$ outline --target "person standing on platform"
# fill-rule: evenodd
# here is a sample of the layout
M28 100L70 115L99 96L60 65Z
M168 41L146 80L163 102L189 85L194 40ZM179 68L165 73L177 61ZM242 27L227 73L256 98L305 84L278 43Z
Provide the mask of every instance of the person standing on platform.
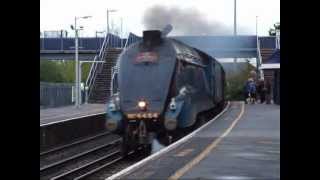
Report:
M266 81L265 88L266 100L266 104L271 104L271 83L269 79L267 80Z
M259 97L260 101L261 104L265 102L265 97L266 89L264 83L265 83L263 79L260 79L257 86L257 93Z
M249 87L250 91L249 89L250 95L250 100L252 104L255 104L256 98L256 85L253 79L251 77L249 80Z
M244 87L244 92L243 90L244 96L244 100L246 105L248 103L247 99L248 99L250 95L249 96L250 92L250 85L249 85L250 83L250 79L248 79L245 84Z

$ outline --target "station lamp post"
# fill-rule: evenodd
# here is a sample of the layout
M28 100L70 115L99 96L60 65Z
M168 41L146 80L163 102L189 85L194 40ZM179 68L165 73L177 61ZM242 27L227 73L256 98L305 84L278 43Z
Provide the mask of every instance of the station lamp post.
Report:
M100 48L101 44L101 39L99 37L98 38L98 34L103 34L107 32L105 31L96 31L96 38L97 40L99 38L99 42L98 40L98 46L96 47Z
M74 25L75 26L71 25L71 29L75 31L75 104L76 108L79 108L80 106L81 98L80 81L81 83L80 74L80 69L78 55L78 32L84 28L81 25L78 29L77 24L77 20L80 19L87 19L92 17L90 16L83 16L81 17L75 17L75 21Z
M109 25L109 13L118 11L114 9L107 9L107 34L111 33L110 32Z
M238 35L237 34L237 11L236 4L236 0L234 0L234 36Z
M233 33L234 37L237 36L237 13L236 0L234 0L234 32ZM236 70L236 68L237 58L234 58L234 70Z
M121 16L121 36L120 34L121 42L121 49L123 46L122 36L123 34L123 18Z
M255 59L258 59L255 61L257 61L256 65L257 63L257 68L258 78L261 79L261 78L263 79L264 77L263 72L264 71L260 69L262 62L262 60L260 54L261 53L259 50L259 55L258 53L259 57ZM257 50L258 48L260 49L260 47L258 47L259 46L260 46L259 40L258 33L258 16L256 16L256 38L257 44Z

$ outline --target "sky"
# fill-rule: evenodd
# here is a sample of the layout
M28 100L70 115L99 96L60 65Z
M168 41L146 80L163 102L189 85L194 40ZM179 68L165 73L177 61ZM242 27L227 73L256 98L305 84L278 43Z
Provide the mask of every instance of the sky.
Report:
M130 32L141 35L144 28L142 21L144 12L149 8L155 5L162 5L168 7L190 8L194 8L203 14L207 21L211 21L224 23L226 26L233 27L234 9L234 0L89 0L40 0L40 31L67 30L71 36L72 32L69 25L74 24L74 16L85 16L89 15L93 18L78 20L78 24L82 25L84 28L80 35L83 36L95 36L95 31L102 31L106 30L107 24L107 9L116 9L118 12L111 12L109 18L110 22L120 29L122 20L122 31L121 35L124 36ZM237 0L237 23L239 35L256 35L256 16L258 16L258 35L262 36L266 36L270 27L276 22L280 22L280 0Z

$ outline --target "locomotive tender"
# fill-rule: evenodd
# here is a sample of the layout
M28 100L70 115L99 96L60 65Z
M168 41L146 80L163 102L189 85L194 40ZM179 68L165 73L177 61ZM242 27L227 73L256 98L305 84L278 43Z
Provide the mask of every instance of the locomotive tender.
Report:
M150 149L153 138L157 137L161 134L169 135L174 133L194 126L201 113L223 106L224 100L225 73L222 67L214 58L195 48L189 46L175 39L164 37L161 31L155 30L143 32L143 40L133 44L123 51L120 56L117 63L118 71L113 77L112 85L114 93L107 104L106 123L107 129L122 136L123 138L122 151L125 155L129 150L145 145L146 149Z

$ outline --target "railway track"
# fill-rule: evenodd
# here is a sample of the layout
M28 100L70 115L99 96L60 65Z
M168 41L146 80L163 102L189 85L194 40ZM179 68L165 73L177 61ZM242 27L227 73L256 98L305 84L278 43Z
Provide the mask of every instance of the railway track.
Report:
M88 176L100 170L117 162L123 159L123 158L120 153L120 150L117 150L113 152L99 158L91 162L87 163L83 165L54 177L49 180L75 179L73 180L79 179L83 179Z
M110 176L116 172L127 167L144 158L145 156L143 153L142 148L139 148L136 152L132 151L125 157L121 156L120 147L121 140L117 140L113 142L105 145L103 145L77 155L68 158L41 168L40 169L40 179L53 180L66 180L73 179L71 180L89 179L93 178L98 179L104 178Z
M110 132L106 132L108 131L100 133L99 134L82 139L79 140L71 143L54 148L50 149L46 151L40 152L40 157L45 156L49 154L54 153L59 151L64 150L68 148L71 148L75 146L87 143L93 140L96 140L98 138L102 138L106 136L110 135Z
M81 180L85 179L92 180L104 180L107 178L120 171L140 161L148 156L145 152L141 146L140 148L135 151L130 151L126 157L123 157L117 161L113 163L103 165L103 166L85 174L85 175L75 178L75 180Z
M77 171L90 167L105 160L109 160L114 158L115 156L120 155L119 150L119 146L121 142L120 138L116 139L111 142L100 145L85 151L80 152L68 157L64 157L57 161L53 161L50 163L43 163L42 167L40 164L40 179L49 179L63 177L62 175L69 175L70 172ZM51 159L55 159L55 156L50 156ZM116 159L119 157L115 158Z
M126 168L147 157L142 148L139 148L136 152L131 151L128 156L122 158L120 151L120 145L122 141L120 137L117 138L112 141L104 141L103 137L112 136L108 133L103 133L80 141L45 152L40 153L40 179L45 180L65 180L72 179L76 180L85 179L95 179L95 180L107 178L120 171ZM87 150L79 152L73 155L65 157L60 158L60 160L52 161L52 159L59 157L59 152L68 149L76 148L78 144L79 145L87 145L86 143L90 142L99 141L100 139L100 146L98 142L95 147L87 147ZM41 158L45 158L46 156L48 161L41 164Z

